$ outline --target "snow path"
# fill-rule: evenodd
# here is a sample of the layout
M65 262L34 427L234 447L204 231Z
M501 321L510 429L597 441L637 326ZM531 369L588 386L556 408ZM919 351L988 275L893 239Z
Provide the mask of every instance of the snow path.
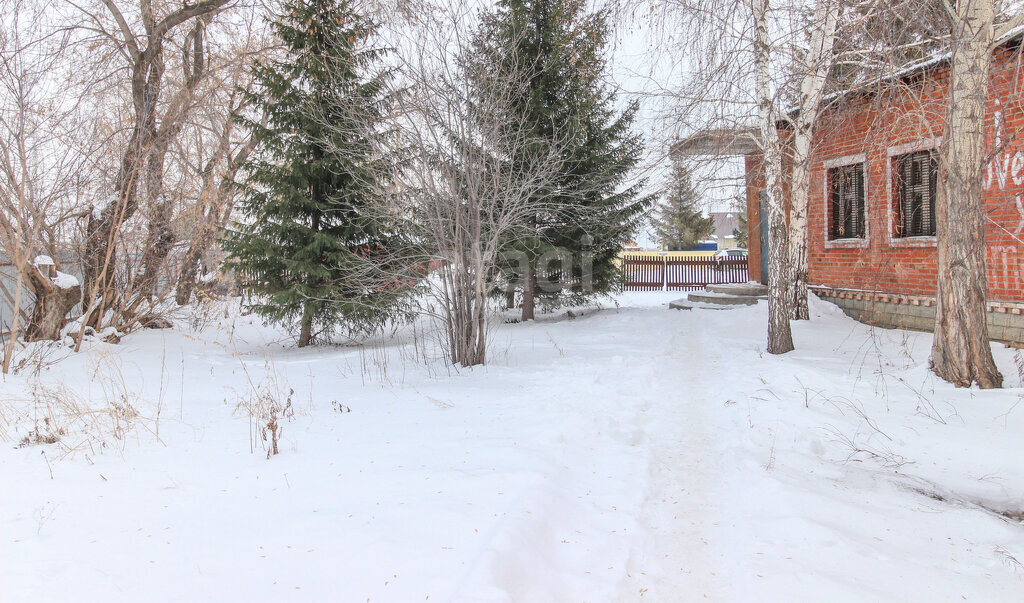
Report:
M99 344L44 368L38 383L20 374L1 384L11 439L21 439L54 399L32 394L34 384L95 407L129 402L142 416L123 439L69 431L60 444L0 448L0 472L8 485L0 499L0 600L547 601L813 600L1022 600L1024 582L1024 528L983 509L1024 510L1024 403L1012 350L996 349L1008 388L997 393L950 389L926 372L930 335L867 329L814 299L814 321L796 325L797 351L780 358L762 354L765 305L726 311L668 311L663 304L679 294L643 293L622 298L623 307L589 311L572 321L562 314L496 329L489 366L449 374L441 362L419 363L407 332L378 346L294 349L274 330L237 315L202 330L148 331L130 335L118 346ZM285 424L280 455L267 462L258 439L250 452L250 420L235 407L252 387L284 398L290 394L297 415Z
M609 474L607 478L620 484L635 482L634 498L612 509L632 517L622 529L635 532L625 551L613 550L611 558L625 552L625 577L603 596L616 600L678 600L680 593L705 593L727 598L728 587L716 574L717 561L711 545L716 513L712 487L722 455L707 432L707 421L702 412L717 379L728 378L730 369L704 331L673 331L672 335L651 341L651 334L684 317L650 309L626 308L600 316L601 328L616 334L614 341L560 343L566 359L557 363L558 371L597 376L597 385L611 384L616 390L609 407L589 419L594 423L586 445L596 436L610 439L604 447L625 446L632 460L628 476ZM568 400L594 401L602 397L584 381L570 381L559 395ZM505 586L514 601L545 600L552 591L516 590L511 579ZM563 580L574 571L591 572L593 567L561 567L551 580ZM580 467L567 466L557 480L562 483L573 480ZM573 600L572 593L603 590L590 588L566 590L551 600ZM511 558L502 558L495 563L507 569ZM560 448L557 455L576 456ZM532 583L530 574L516 578ZM610 560L608 567L596 569L618 570ZM534 546L541 551L545 544L539 540ZM549 512L557 511L558 505L551 505Z
M720 522L715 502L714 476L721 474L722 450L709 435L710 425L703 409L714 396L716 381L729 378L736 368L723 361L721 351L702 329L673 332L652 351L650 342L638 342L640 349L655 359L654 377L649 384L652 405L643 410L656 417L659 428L652 431L648 445L650 460L648 488L639 515L640 523L650 531L631 551L627 577L617 593L616 600L631 600L639 596L652 600L671 601L686 593L688 598L696 598L701 594L719 599L731 599L729 586L721 577L719 554L713 546L715 528ZM667 317L646 313L645 318L664 322Z

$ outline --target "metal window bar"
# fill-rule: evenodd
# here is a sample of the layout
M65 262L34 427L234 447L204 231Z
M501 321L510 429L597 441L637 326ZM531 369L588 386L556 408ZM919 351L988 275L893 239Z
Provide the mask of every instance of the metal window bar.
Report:
M863 238L866 232L865 227L864 176L862 163L853 165L829 169L831 188L832 222L831 239Z
M899 161L900 188L901 228L897 234L902 237L935 236L935 220L934 211L937 182L937 172L935 159L933 151L920 151L901 157Z

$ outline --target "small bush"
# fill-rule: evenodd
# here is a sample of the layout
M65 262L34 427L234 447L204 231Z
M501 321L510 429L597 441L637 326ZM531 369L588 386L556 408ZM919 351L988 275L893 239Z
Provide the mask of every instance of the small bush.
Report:
M292 420L294 416L293 397L295 391L289 387L284 395L284 389L278 381L276 374L268 367L267 378L257 384L250 383L251 389L244 398L240 397L236 410L243 410L250 417L250 444L251 450L255 449L254 443L258 436L262 446L266 449L268 461L273 455L279 454L279 442L283 429L282 420Z

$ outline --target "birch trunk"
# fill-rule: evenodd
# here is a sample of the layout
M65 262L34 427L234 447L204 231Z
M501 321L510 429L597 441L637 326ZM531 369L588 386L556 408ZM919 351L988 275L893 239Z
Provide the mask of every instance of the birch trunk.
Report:
M968 387L976 381L981 388L997 388L1002 386L1002 376L993 362L986 321L985 216L981 193L985 148L984 123L993 36L994 9L992 0L960 0L951 16L954 22L952 41L951 79L947 104L944 135L941 147L940 181L936 204L937 250L938 273L935 333L931 355L931 367L939 377L958 386Z
M792 266L790 277L792 292L792 318L798 320L809 320L808 297L808 203L810 188L811 154L815 123L819 113L826 80L833 63L833 53L839 9L837 0L818 0L815 7L809 48L801 61L801 79L799 112L794 121L790 216L789 225L789 260Z
M768 353L781 354L794 349L789 319L789 291L788 238L782 186L781 145L776 125L776 116L770 82L770 60L771 44L768 32L768 0L751 0L750 5L753 13L755 33L754 45L755 79L761 142L764 158L762 168L765 178L769 228L769 263L768 267L769 296Z

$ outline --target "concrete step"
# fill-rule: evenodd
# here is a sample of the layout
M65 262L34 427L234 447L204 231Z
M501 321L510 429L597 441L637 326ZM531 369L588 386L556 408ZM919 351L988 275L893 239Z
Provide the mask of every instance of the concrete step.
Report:
M753 305L757 304L759 298L756 296L745 296L711 292L696 292L688 294L688 301L693 302L725 306L748 305Z
M736 306L721 305L700 303L692 303L684 298L669 303L669 308L677 310L691 310L695 309L718 310L728 310Z
M710 292L740 296L750 296L757 297L761 299L767 299L768 291L768 286L757 283L730 283L728 284L710 284L706 286L706 290Z

